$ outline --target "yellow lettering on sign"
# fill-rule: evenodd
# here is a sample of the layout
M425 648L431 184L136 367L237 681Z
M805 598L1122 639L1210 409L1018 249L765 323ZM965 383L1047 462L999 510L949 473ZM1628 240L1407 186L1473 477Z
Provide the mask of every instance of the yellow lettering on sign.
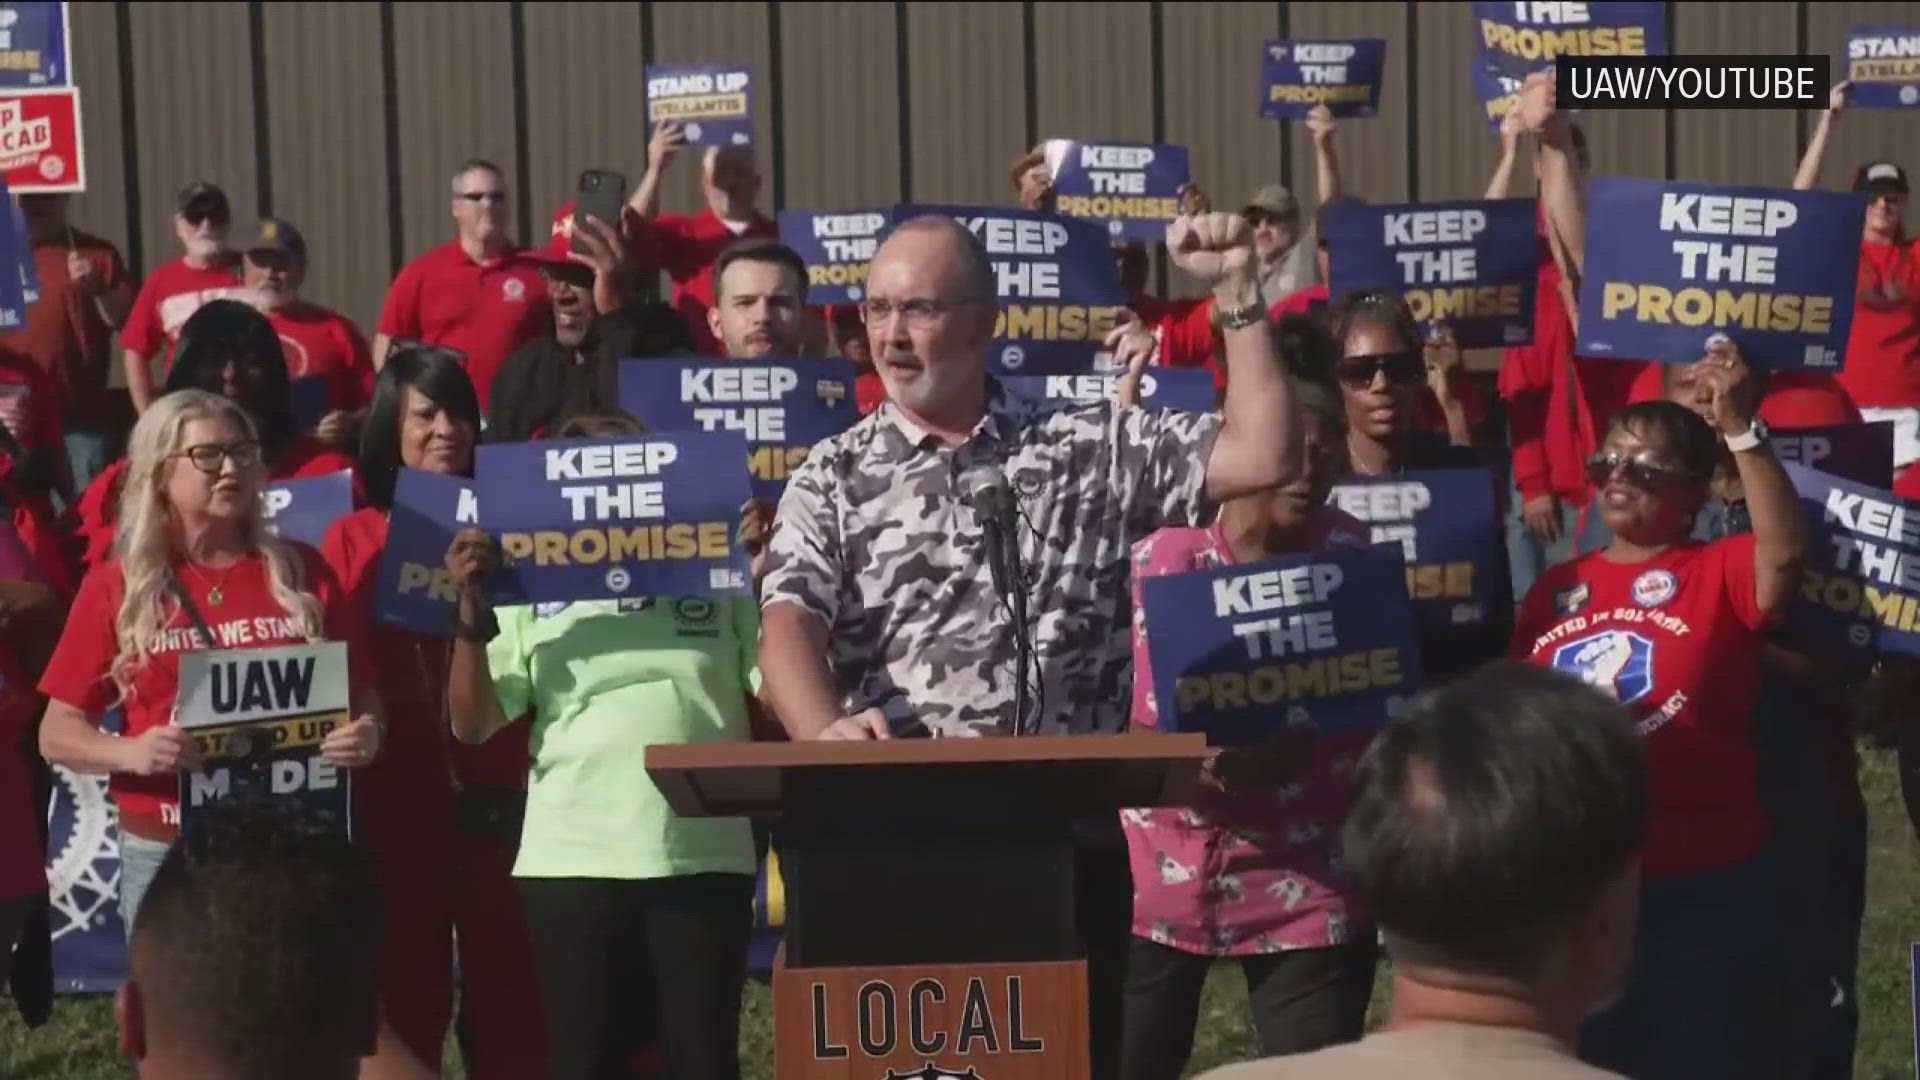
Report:
M1611 319L1625 315L1637 322L1694 327L1710 326L1791 333L1823 334L1831 331L1833 297L1689 286L1676 291L1660 285L1623 282L1605 282L1602 294L1602 317Z
M1218 672L1180 677L1176 682L1176 696L1180 710L1207 709L1239 709L1398 686L1404 681L1398 650L1390 647L1257 666L1247 671Z
M512 561L530 559L534 566L541 567L653 561L725 558L731 551L731 525L724 522L705 522L625 526L587 527L568 532L544 530L531 533L503 533L500 538L502 550Z

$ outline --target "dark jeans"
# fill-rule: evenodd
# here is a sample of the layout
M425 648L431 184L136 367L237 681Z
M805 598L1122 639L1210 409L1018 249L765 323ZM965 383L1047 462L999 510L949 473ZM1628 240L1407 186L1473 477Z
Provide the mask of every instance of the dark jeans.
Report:
M22 935L29 915L40 896L36 895L0 897L0 991L5 991L9 980L14 950Z
M519 879L519 884L538 967L550 1045L548 1076L553 1080L612 1080L625 1077L640 1032L660 1031L666 1075L687 1080L739 1080L739 1016L751 928L754 879L745 875L711 873L647 880L579 879Z
M1108 813L1101 819L1075 823L1075 862L1076 920L1085 951L1088 992L1090 1076L1097 1078L1115 1077L1120 1053L1129 946L1131 939L1133 883L1125 841L1117 813Z
M1375 934L1368 926L1346 945L1240 957L1252 1017L1264 1056L1301 1053L1360 1038L1372 987L1377 950ZM1178 1080L1190 1057L1204 984L1215 958L1185 952L1134 936L1128 961L1125 1023L1119 1080Z
M1582 1034L1582 1059L1637 1080L1747 1080L1782 1075L1770 1024L1786 985L1779 955L1778 884L1770 855L1766 850L1731 867L1648 880L1642 886L1633 966L1627 990L1618 1002L1589 1020Z
M1867 859L1867 817L1863 805L1849 800L1835 808L1831 820L1827 857L1829 874L1819 940L1826 946L1824 969L1830 980L1822 1003L1825 1007L1814 1028L1812 1077L1816 1080L1848 1080L1852 1077L1860 1015L1857 994L1857 976L1861 929L1864 914Z

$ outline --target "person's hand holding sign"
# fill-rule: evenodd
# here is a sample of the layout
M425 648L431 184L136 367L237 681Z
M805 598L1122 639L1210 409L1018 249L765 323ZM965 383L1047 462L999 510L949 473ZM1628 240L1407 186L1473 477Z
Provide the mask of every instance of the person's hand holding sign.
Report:
M69 250L67 254L67 269L71 283L84 293L91 295L99 293L105 282L96 274L92 259L86 254L78 250Z
M486 533L476 528L466 528L455 535L443 562L457 595L457 618L462 625L475 625L483 619L490 608L484 589L484 581L492 563L492 545Z
M177 725L168 724L151 728L137 736L122 740L122 761L116 770L138 776L159 776L197 769L203 760L198 742Z
M1177 193L1178 211L1181 216L1189 216L1211 211L1211 199L1204 190L1196 184L1189 182L1181 186Z
M1546 129L1556 115L1556 86L1554 76L1550 71L1539 71L1528 75L1523 84L1514 109L1519 115L1524 130L1538 133Z
M686 142L683 125L675 121L661 121L655 124L648 146L648 168L657 173L665 167Z
M1843 80L1830 89L1827 111L1828 116L1836 117L1844 111L1846 103L1846 95L1852 80Z
M1322 103L1313 107L1306 115L1305 124L1316 146L1323 148L1330 144L1338 126L1328 105Z
M1463 364L1462 355L1453 330L1444 323L1436 323L1424 342L1423 354L1427 383L1440 405L1444 408L1457 402L1452 380L1461 372Z

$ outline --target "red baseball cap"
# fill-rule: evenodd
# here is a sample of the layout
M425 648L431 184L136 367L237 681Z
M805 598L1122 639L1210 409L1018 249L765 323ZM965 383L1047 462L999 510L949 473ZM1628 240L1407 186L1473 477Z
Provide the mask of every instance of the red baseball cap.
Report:
M572 231L574 227L575 200L568 200L557 209L553 217L549 242L530 250L529 257L542 262L573 266L582 265L570 256ZM628 240L629 252L631 256L639 220L637 212L629 206L622 209L624 232Z

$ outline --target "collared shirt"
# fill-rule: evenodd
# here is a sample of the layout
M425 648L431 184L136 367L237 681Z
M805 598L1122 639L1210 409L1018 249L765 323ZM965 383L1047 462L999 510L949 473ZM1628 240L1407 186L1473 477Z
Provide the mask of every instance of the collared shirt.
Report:
M1162 526L1204 524L1214 510L1204 491L1207 466L1221 423L1220 416L1025 400L992 382L986 414L964 444L952 448L916 426L889 401L846 432L818 444L792 478L780 504L762 587L763 605L794 602L821 619L830 631L828 663L848 711L883 708L897 733L922 725L934 736L1009 733L1014 695L1015 646L1010 617L997 599L987 566L980 522L961 500L957 478L971 466L991 461L1005 470L1019 506L1018 548L1024 571L1039 684L1028 725L1046 733L1115 733L1125 728L1129 690L1127 557L1132 543Z
M378 323L378 332L392 338L411 339L459 350L467 356L467 369L483 413L490 401L493 376L506 355L517 346L542 332L550 318L548 294L536 261L518 247L478 263L455 241L431 250L404 266L390 285Z

